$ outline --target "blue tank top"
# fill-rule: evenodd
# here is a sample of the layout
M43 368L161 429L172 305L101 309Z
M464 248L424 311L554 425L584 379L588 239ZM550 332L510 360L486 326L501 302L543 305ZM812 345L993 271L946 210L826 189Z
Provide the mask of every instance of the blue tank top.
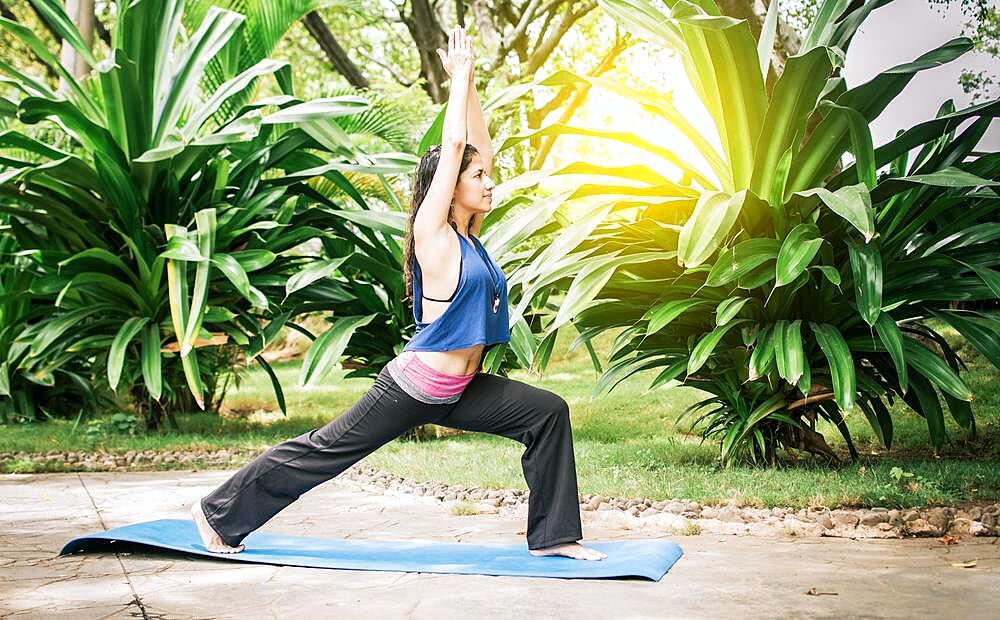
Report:
M428 323L423 322L423 306L422 273L415 254L411 260L413 296L413 311L416 327L414 335L404 347L403 351L441 351L459 349L485 343L487 351L492 345L509 341L507 281L500 266L492 258L476 237L472 237L472 244L453 228L459 239L461 254L459 281L449 305L439 317Z

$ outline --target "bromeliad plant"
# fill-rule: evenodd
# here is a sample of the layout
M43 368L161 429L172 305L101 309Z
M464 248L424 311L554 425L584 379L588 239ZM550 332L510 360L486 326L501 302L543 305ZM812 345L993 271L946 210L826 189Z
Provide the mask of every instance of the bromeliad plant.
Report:
M682 116L668 97L648 97L610 80L558 72L543 84L579 83L607 89L635 102L675 126L702 155L710 171L684 160L670 149L624 132L555 125L509 139L503 148L536 135L584 135L624 141L671 165L680 180L650 165L607 167L579 161L553 173L582 175L583 182L567 199L589 202L587 212L510 279L523 293L515 317L534 299L560 289L566 293L542 331L537 365L544 367L550 335L571 320L581 334L572 347L608 329L621 328L595 392L610 388L638 371L663 367L649 389L674 379L712 394L684 414L700 414L703 436L720 439L722 462L777 462L778 448L795 448L837 459L815 425L819 416L838 427L854 459L857 455L844 416L860 411L887 448L893 439L889 406L897 396L926 419L932 444L939 448L946 439L939 393L961 427L975 434L970 391L959 376L964 364L925 319L936 317L958 330L980 354L1000 368L1000 322L988 316L951 309L951 302L1000 299L1000 196L1000 154L973 150L1000 108L998 100L957 111L947 102L936 118L909 129L876 150L868 127L917 72L953 60L971 48L971 41L959 38L849 90L840 74L846 48L865 17L889 0L825 0L801 47L769 91L765 85L774 34L776 2L772 2L759 42L744 21L723 16L710 0L666 0L667 15L642 0L600 0L600 5L636 36L678 51L694 89L714 119L723 152L717 152ZM841 158L849 151L854 161L844 169Z
M161 409L185 408L188 394L203 409L219 404L218 379L231 370L237 353L260 364L271 377L280 407L285 408L280 384L259 353L293 317L306 312L334 312L333 326L313 342L303 365L300 383L315 383L332 367L357 331L361 354L385 355L396 324L372 310L383 294L366 281L368 270L399 268L399 250L392 238L401 235L406 217L396 212L374 213L343 173L393 174L410 171L416 159L404 154L364 155L337 121L370 107L360 96L338 96L304 102L294 97L287 63L261 58L235 72L213 90L202 93L203 69L221 48L229 49L243 26L243 15L212 6L184 44L179 44L183 1L145 0L121 5L108 59L95 59L57 1L32 0L36 7L93 68L89 76L77 82L31 31L1 18L0 26L14 33L69 84L62 93L0 61L0 69L22 96L17 101L4 99L0 111L28 126L50 120L72 140L72 148L56 148L14 128L0 133L0 210L10 215L10 231L32 264L31 294L50 303L51 311L32 326L25 361L55 374L68 359L91 360L113 390L125 385L140 409L149 406L147 424L156 428ZM224 111L224 105L242 97L265 75L273 75L284 93ZM360 205L343 208L312 187L322 177ZM326 256L301 249L311 239L321 239ZM337 273L357 274L357 280L330 277Z

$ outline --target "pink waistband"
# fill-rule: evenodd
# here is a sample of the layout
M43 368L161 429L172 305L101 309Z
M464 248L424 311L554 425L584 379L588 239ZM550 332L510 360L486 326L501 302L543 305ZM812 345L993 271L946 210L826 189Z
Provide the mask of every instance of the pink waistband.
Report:
M452 375L440 372L423 362L414 351L404 351L398 355L400 363L399 365L403 372L419 389L432 396L439 397L451 396L462 392L469 382L474 378L477 373L466 375Z

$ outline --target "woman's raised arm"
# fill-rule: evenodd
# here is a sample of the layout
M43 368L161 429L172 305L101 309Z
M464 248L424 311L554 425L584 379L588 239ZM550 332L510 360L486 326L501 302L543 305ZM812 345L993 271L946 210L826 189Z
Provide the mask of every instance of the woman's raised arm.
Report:
M450 35L448 56L453 74L448 104L443 123L441 150L439 161L426 195L418 210L413 226L415 234L422 236L424 231L431 237L448 226L448 214L457 181L462 158L466 143L467 125L467 101L469 93L469 75L472 69L471 41L463 29L455 28Z

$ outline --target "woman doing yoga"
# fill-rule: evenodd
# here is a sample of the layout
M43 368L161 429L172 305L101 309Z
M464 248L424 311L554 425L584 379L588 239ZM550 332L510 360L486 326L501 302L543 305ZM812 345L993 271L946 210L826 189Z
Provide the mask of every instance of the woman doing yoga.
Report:
M521 442L526 448L520 460L529 491L526 537L530 553L599 561L607 555L579 544L582 530L568 403L557 394L502 376L481 372L483 355L492 346L509 340L506 276L477 238L483 215L491 210L492 146L474 83L471 43L464 30L457 27L449 36L448 53L437 50L453 81L440 146L431 148L419 161L404 255L404 278L408 295L412 292L416 332L400 353L383 368L365 396L332 422L268 449L190 508L205 547L212 552L235 553L243 550L242 540L310 489L338 475L371 452L415 426L431 423L459 429L492 433Z

